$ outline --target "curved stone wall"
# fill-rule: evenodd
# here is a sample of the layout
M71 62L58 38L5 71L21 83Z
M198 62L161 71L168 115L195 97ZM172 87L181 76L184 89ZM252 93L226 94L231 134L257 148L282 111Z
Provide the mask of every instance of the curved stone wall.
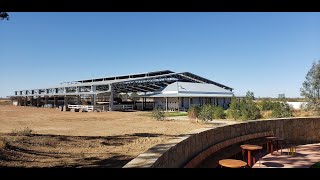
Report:
M154 146L144 153L141 154L124 166L124 168L152 167L159 168L173 168L184 167L189 162L196 157L205 156L204 152L214 146L216 150L223 148L224 143L223 142L240 137L245 137L252 134L260 134L268 132L272 132L276 136L284 138L287 142L299 144L318 143L320 142L320 117L311 117L309 118L289 118L273 119L248 121L237 124L223 126L219 126L214 128L204 128L196 130L172 139L165 143Z

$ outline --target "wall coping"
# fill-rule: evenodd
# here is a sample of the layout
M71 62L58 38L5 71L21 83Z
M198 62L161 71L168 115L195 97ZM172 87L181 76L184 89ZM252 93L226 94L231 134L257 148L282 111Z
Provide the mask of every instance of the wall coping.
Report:
M181 143L192 136L198 134L215 129L223 127L230 127L235 126L241 124L248 124L258 122L279 121L284 120L315 119L319 119L320 122L319 116L314 116L312 117L303 117L281 118L269 119L249 120L245 121L234 124L220 125L210 128L202 128L193 130L188 132L189 133L179 135L170 139L164 143L160 144L158 144L152 147L145 152L139 155L135 158L126 164L123 168L148 168L153 167L154 163L163 155L169 150L174 147L178 144Z

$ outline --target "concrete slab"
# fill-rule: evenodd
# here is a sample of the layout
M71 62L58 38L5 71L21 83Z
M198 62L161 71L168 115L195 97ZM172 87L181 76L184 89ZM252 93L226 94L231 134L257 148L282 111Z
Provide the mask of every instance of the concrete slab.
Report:
M301 145L296 147L296 151L295 155L288 155L288 153L289 149L283 149L282 155L280 155L280 151L274 155L269 154L263 157L260 161L260 163L257 162L252 168L309 168L314 164L318 162L320 162L320 143L316 144Z

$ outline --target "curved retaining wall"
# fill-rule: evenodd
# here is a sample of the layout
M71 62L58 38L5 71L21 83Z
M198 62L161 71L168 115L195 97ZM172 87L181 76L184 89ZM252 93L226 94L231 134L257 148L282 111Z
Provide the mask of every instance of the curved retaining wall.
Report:
M319 143L320 141L320 117L312 117L310 118L292 118L270 119L264 120L248 121L237 124L223 126L219 126L214 128L204 128L192 131L188 133L169 140L166 143L157 145L151 148L143 154L141 154L124 166L124 168L152 167L159 168L174 168L183 167L194 158L202 155L201 152L203 152L209 148L216 145L223 144L222 142L242 136L267 132L271 132L276 136L284 138L289 142L298 144ZM215 149L218 150L219 146ZM203 160L206 157L202 157Z

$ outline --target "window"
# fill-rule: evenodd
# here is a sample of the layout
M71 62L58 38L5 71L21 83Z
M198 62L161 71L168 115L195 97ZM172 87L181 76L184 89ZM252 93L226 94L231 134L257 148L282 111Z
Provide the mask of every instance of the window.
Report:
M184 99L185 98L181 97L181 107L184 107Z

